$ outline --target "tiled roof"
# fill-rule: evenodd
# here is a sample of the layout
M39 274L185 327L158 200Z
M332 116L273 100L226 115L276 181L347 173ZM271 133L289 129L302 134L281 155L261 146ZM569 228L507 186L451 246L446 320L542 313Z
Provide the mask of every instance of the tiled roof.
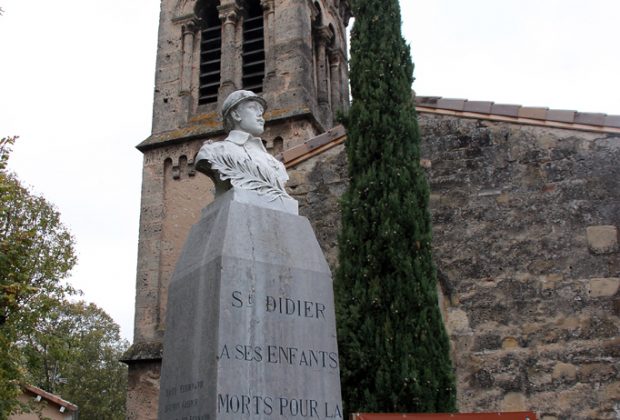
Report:
M570 110L560 110L541 107L530 107L518 105L502 104L486 101L471 101L464 99L452 99L430 96L415 96L416 108L419 113L429 113L458 116L466 118L475 118L518 123L528 125L536 125L599 132L620 133L620 115L609 115L601 113L589 113Z
M74 404L62 399L61 397L43 390L43 389L30 385L23 385L24 390L49 401L61 407L64 407L65 409L73 412L78 410L78 407Z
M620 133L620 115L610 115L599 113L586 113L569 110L561 110L537 107L527 107L519 105L499 104L487 101L471 101L463 99L449 99L440 97L416 96L416 110L420 113L425 113L508 122L527 125L545 126L559 128L607 133ZM291 167L344 142L346 138L346 130L341 124L324 133L308 140L302 144L286 150L277 156L287 167Z
M301 144L284 151L276 157L282 161L286 167L291 167L317 154L343 143L346 137L346 129L341 125L339 125L318 136L312 138Z

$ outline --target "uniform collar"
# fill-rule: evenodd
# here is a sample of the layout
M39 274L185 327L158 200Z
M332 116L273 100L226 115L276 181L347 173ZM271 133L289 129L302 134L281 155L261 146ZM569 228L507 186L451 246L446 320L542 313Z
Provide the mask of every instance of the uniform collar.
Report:
M240 146L244 145L248 140L252 138L252 136L248 133L243 131L237 130L231 130L226 140L230 141Z
M248 141L252 141L260 145L260 148L265 151L266 151L263 144L261 138L255 137L248 133L243 131L237 130L231 130L228 135L226 140L240 146L244 146Z

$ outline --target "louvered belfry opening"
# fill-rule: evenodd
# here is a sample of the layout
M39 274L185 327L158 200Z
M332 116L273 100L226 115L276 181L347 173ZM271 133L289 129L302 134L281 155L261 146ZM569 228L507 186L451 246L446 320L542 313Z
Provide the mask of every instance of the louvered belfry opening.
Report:
M203 11L201 18L203 23L201 31L200 68L199 105L213 103L217 102L220 79L222 38L221 31L221 22L218 15L217 5L215 1L208 1Z
M262 8L258 0L251 0L246 3L247 14L243 23L243 75L242 79L243 89L251 90L258 94L263 91L263 80L265 73L264 27L263 14Z

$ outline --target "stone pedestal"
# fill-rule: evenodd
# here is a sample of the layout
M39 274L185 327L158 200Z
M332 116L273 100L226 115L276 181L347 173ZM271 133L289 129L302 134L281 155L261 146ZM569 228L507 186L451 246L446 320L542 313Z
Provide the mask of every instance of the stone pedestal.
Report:
M159 420L173 420L342 418L339 371L331 274L307 219L296 215L250 203L251 200L237 200L231 190L205 209L199 222L192 228L170 284L160 391Z

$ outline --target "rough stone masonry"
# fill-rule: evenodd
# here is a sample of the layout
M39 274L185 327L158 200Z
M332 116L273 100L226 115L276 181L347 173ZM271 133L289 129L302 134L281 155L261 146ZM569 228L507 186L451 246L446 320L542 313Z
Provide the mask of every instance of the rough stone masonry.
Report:
M620 134L590 132L421 113L420 118L424 162L431 187L431 206L434 234L434 255L440 275L444 316L450 334L457 375L460 412L536 410L540 419L617 419L620 412L620 253L618 238L620 222ZM289 168L291 195L300 201L300 213L310 218L332 269L337 262L338 200L346 188L346 153L342 144Z

